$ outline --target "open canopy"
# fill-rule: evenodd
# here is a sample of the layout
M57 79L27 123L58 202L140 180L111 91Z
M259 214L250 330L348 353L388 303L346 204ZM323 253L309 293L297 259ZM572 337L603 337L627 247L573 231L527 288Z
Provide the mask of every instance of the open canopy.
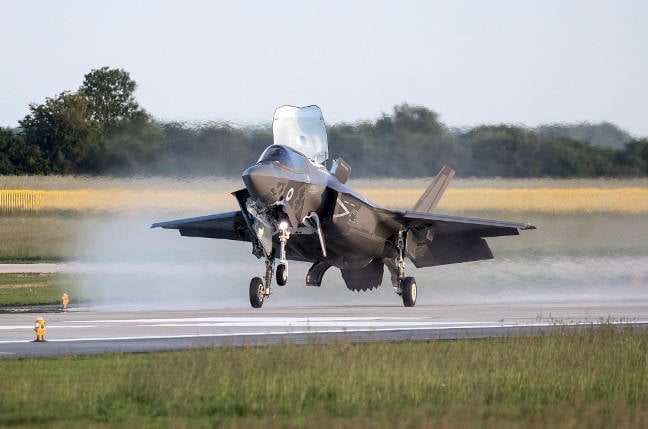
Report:
M275 145L282 145L290 147L304 154L315 163L322 163L328 159L328 144L326 131L322 113L319 107L313 105L308 107L281 106L275 110L273 118L273 137Z

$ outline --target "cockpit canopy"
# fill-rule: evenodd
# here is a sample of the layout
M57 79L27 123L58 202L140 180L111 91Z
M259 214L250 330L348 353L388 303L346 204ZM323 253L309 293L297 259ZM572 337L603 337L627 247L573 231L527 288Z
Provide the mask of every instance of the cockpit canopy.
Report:
M275 110L273 118L273 136L275 145L282 145L291 147L302 153L315 163L322 163L328 159L328 144L326 130L322 113L319 107L313 105L308 107L281 106Z
M273 162L285 167L295 170L302 170L306 168L306 162L302 155L292 150L291 148L277 145L272 145L265 149L259 158L258 163L265 162Z

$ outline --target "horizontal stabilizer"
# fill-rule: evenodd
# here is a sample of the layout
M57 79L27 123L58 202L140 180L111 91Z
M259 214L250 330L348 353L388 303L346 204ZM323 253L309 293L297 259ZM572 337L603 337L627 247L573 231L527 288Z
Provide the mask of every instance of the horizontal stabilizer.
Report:
M431 241L423 240L418 241L411 230L407 237L407 254L417 268L458 263L472 261L492 259L493 255L488 245L484 239L468 234L454 234L434 237Z
M488 259L492 258L493 256L484 238L491 237L518 235L520 230L536 229L532 224L522 223L426 213L412 212L404 212L404 223L408 230L406 238L406 247L407 255L417 267L425 267Z
M437 205L440 199L454 175L455 171L446 165L444 165L438 174L419 199L414 207L413 211L425 213L430 213Z

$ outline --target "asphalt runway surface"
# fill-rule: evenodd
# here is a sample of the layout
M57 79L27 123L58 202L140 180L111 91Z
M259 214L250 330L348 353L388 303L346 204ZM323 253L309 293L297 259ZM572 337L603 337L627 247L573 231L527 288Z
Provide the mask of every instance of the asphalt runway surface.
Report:
M85 293L85 303L78 303L72 295L72 306L67 313L58 312L55 305L14 312L0 312L0 357L26 357L93 354L107 352L147 352L206 347L276 344L285 340L296 344L345 340L357 342L449 339L541 335L555 329L582 329L608 322L629 325L639 329L648 329L648 265L643 254L572 257L539 257L527 255L496 259L487 263L467 263L427 270L412 270L419 285L418 304L413 308L405 308L388 284L368 293L353 293L345 288L339 273L328 273L322 288L303 287L307 264L291 264L291 279L286 287L273 287L273 295L261 309L250 309L247 300L248 277L259 270L260 262L247 260L249 248L223 246L216 261L198 259L191 241L186 253L181 253L161 262L146 253L161 246L146 246L146 252L121 254L128 246L114 246L121 258L113 261L21 265L1 264L0 272L33 272L70 274ZM39 315L47 321L46 342L35 343L34 322Z
M412 308L398 306L343 306L279 307L258 309L156 310L122 311L111 309L73 307L67 312L42 314L47 322L46 342L36 343L33 329L38 313L0 314L0 357L30 357L127 352L149 352L208 347L276 344L285 341L298 344L339 340L356 342L377 341L430 340L542 335L553 329L588 329L604 323L613 323L640 329L648 329L648 303L645 299L604 303L599 301L488 304L422 305Z

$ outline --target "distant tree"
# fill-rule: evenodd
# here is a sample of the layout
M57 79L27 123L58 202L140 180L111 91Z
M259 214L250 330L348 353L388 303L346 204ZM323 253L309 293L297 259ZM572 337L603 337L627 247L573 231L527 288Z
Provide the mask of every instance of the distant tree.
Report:
M443 124L439 122L437 113L425 107L412 105L405 103L394 107L393 123L395 129L406 130L413 133L424 134L434 136L440 136L444 134L445 128Z
M648 175L648 138L634 140L627 144L624 151L619 158L627 173L634 175L640 175L644 176Z
M12 159L12 154L16 152L19 147L23 144L22 139L18 136L10 128L0 128L0 174L9 175L17 174L16 167Z
M127 122L123 122L109 134L103 135L106 142L106 157L100 171L107 173L120 175L137 174L174 174L163 170L156 172L153 168L160 155L159 151L162 143L163 131L162 126L150 120L148 115L137 115Z
M91 117L88 101L84 96L78 93L63 92L54 98L47 98L44 104L31 104L29 114L19 122L22 128L22 133L27 143L38 147L45 163L43 167L45 173L67 174L74 173L91 173L96 172L99 161L103 154L103 143L101 139L100 124Z
M443 164L443 160L439 159L438 155L448 137L446 128L438 119L437 113L425 107L406 104L395 106L392 119L393 127L393 136L390 140L394 141L391 150L397 157L394 161L394 165L399 165L400 173L394 170L395 176L427 176L434 175Z
M632 138L628 133L612 123L605 122L594 124L587 123L575 124L552 124L539 126L535 130L541 135L546 135L564 137L574 140L583 141L587 142L596 147L604 147L618 149L622 149L626 143L630 142Z
M100 123L106 132L111 132L119 125L124 122L128 122L147 114L139 106L134 97L134 92L137 86L136 82L132 80L129 73L122 69L112 69L106 66L99 69L94 69L84 76L84 80L78 91L87 98L90 117Z
M192 124L155 122L137 103L134 97L135 83L125 70L103 67L86 74L78 93L64 92L39 104L32 104L18 131L0 128L0 174L148 174L194 176L199 175L237 176L256 159L264 148L273 142L270 126L241 128L225 123ZM610 123L547 126L534 129L507 125L485 125L466 130L448 130L434 111L422 106L401 104L375 120L334 124L327 127L331 158L342 157L351 164L353 177L421 177L434 175L444 163L456 169L458 177L543 177L648 176L648 139L631 140L620 148L598 147L596 143L626 141L629 135Z
M47 163L42 157L42 153L39 146L27 143L21 134L16 131L9 128L0 128L0 174L14 175L29 174L41 174L45 171Z

